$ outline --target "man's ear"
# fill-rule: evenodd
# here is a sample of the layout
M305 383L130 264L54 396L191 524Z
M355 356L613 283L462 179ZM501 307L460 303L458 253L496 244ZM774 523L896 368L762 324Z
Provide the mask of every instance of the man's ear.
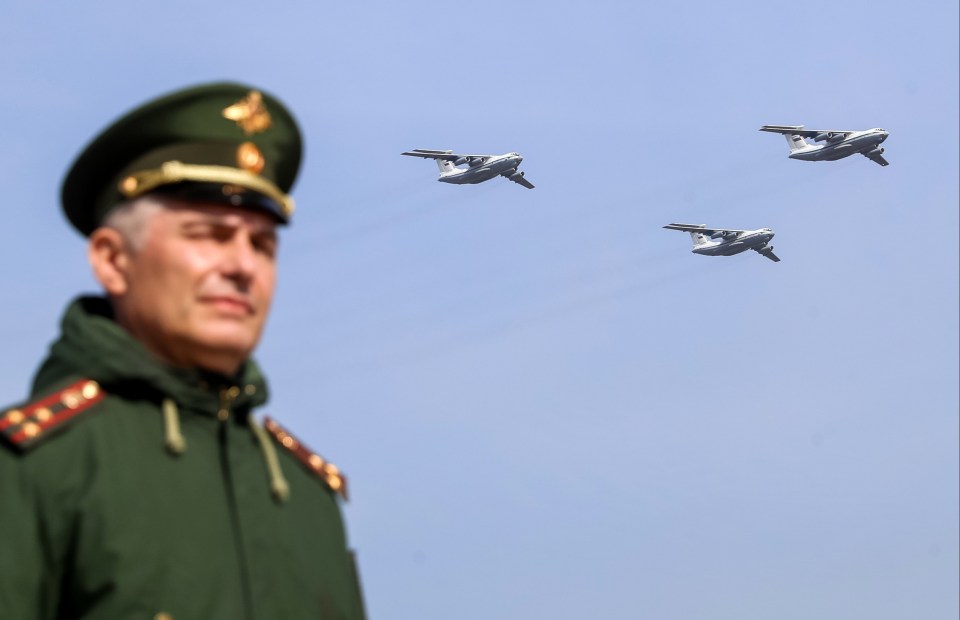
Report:
M130 249L119 231L105 227L100 227L92 232L88 241L88 259L92 267L94 275L109 296L113 297L120 296L126 293L128 286L130 259Z

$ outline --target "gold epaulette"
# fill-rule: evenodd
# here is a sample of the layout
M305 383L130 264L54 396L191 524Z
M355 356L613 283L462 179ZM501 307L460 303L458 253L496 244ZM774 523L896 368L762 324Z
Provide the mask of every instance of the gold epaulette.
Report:
M58 430L65 428L65 424L103 399L105 394L97 382L85 378L60 390L27 403L7 410L0 413L0 433L9 443L22 450L27 450Z
M333 464L327 461L318 454L312 451L271 418L264 417L264 426L280 445L287 449L304 467L319 478L346 502L348 498L347 481L343 473Z

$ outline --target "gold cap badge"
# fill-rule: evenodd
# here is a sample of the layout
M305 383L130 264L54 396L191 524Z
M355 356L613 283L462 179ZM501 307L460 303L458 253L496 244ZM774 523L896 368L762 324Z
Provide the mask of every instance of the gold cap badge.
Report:
M236 158L238 167L251 173L257 175L264 169L265 163L265 159L261 151L251 142L244 142L237 147Z
M271 126L271 118L263 101L262 93L253 89L242 99L236 103L229 106L223 110L222 114L224 118L235 121L243 130L245 134L250 135L265 131Z

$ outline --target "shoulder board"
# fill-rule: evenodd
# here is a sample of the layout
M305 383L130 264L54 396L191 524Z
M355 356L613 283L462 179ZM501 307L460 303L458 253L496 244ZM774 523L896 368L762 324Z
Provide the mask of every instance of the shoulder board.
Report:
M264 418L264 427L277 442L291 453L305 468L323 481L329 488L342 497L344 501L348 501L347 482L346 478L339 468L311 450L268 416Z
M67 422L89 409L104 398L105 394L97 382L85 378L57 391L16 407L0 411L0 435L15 447L24 452L67 427Z

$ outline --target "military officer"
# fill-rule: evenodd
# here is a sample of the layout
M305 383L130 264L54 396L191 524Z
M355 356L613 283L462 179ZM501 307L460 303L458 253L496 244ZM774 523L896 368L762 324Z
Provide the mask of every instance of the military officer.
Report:
M354 619L365 616L354 559L348 547L338 502L346 497L346 480L338 469L268 417L261 423L252 412L267 401L267 382L251 355L261 335L274 291L278 229L290 222L294 204L289 194L300 164L302 145L297 123L282 103L267 93L241 84L213 83L175 92L133 110L106 129L79 155L62 184L62 205L69 222L88 239L88 258L104 295L74 299L63 316L61 333L36 374L29 400L0 410L0 619L274 620L308 618Z

